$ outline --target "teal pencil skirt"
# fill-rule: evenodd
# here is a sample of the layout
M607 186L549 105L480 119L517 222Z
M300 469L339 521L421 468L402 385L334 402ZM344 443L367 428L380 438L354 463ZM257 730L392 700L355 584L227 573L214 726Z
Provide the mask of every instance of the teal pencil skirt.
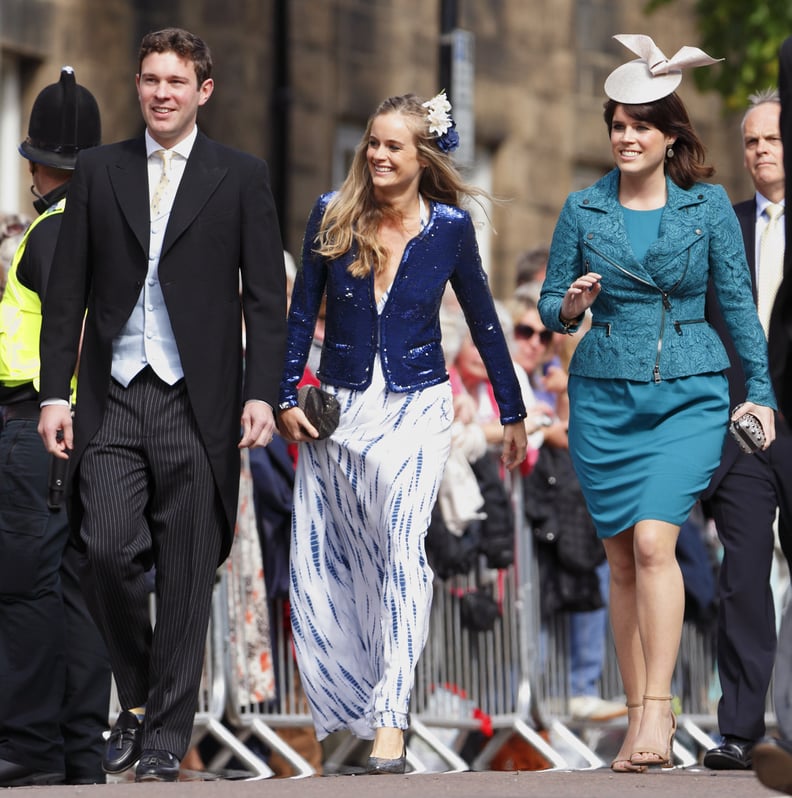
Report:
M726 377L720 372L649 383L570 376L569 382L570 412L569 435L570 453L599 538L611 537L631 527L638 521L652 519L680 525L685 521L701 492L705 489L720 461L729 415L729 397Z

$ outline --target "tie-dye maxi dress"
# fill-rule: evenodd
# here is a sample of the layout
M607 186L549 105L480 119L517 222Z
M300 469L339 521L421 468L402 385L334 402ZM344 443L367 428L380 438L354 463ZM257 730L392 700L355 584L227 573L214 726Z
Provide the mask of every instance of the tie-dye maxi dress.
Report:
M339 729L350 729L358 738L371 739L377 726L407 727L410 695L417 661L425 645L432 598L432 572L425 557L424 538L449 450L453 412L450 383L445 382L408 393L389 392L377 357L371 385L361 392L324 385L342 404L341 423L330 439L300 444L296 478L291 549L291 610L294 641L302 684L309 701L319 740Z

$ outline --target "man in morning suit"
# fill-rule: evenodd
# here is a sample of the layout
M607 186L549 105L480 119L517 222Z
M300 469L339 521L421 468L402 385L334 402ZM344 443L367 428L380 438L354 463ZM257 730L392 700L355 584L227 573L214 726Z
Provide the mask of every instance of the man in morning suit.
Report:
M724 742L706 753L703 762L710 769L751 769L753 744L765 735L765 708L776 648L776 622L770 579L774 550L774 523L777 511L780 544L788 562L792 553L792 436L787 422L780 415L776 423L777 438L767 450L750 455L742 454L731 437L727 436L720 465L705 493L724 550L720 576L717 658L722 694L718 709L718 725ZM760 317L767 331L769 314L781 274L784 245L785 176L780 126L780 100L777 92L766 92L754 96L742 122L744 161L756 189L755 197L734 206L742 231ZM730 353L732 365L728 372L732 407L744 400L743 375L714 300L708 297L708 315ZM775 212L781 214L775 229L770 221ZM762 281L770 280L771 292L766 290Z
M190 739L200 680L215 571L230 550L237 506L241 447L267 445L274 433L274 411L285 346L285 284L282 245L265 162L211 141L196 127L197 111L212 95L211 54L202 39L179 28L146 34L141 43L136 87L146 130L142 137L88 151L78 158L48 288L41 339L41 411L39 431L49 452L71 459L69 506L72 532L85 547L95 588L97 622L107 642L122 710L106 745L103 766L108 773L121 773L137 761L136 781L174 781ZM74 424L66 399L85 319ZM151 630L144 573L155 565L157 625ZM245 369L243 375L242 314L246 329Z
M774 705L780 736L763 738L755 747L753 753L755 771L760 782L770 788L792 795L792 605L787 600L779 633L774 678ZM768 340L771 370L779 406L779 413L786 419L792 419L792 276L792 247L784 252L784 280L777 294L771 320ZM792 195L792 37L788 37L781 45L779 59L779 90L781 98L781 132L784 148L787 194Z

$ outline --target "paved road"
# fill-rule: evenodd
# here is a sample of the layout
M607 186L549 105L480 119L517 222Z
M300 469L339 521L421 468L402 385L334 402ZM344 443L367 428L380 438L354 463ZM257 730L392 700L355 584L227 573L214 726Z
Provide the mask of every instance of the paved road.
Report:
M698 767L665 771L652 771L642 774L616 775L605 769L590 771L478 772L377 777L348 775L299 779L272 779L260 781L198 780L181 781L176 784L137 784L126 782L85 787L35 787L15 788L12 798L152 798L368 798L382 791L386 798L535 798L617 798L621 796L657 798L771 798L780 794L762 787L752 772L714 772Z

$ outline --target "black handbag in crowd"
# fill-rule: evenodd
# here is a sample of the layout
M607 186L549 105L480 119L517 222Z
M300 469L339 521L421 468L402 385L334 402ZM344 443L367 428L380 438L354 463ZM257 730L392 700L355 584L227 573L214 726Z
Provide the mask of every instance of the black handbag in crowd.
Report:
M501 611L497 601L487 592L478 589L463 594L460 600L460 620L463 627L474 632L488 632L493 630L496 622L501 616Z
M540 585L540 606L542 618L548 619L560 611L586 612L601 608L603 604L596 567L605 560L605 552L587 508L568 450L544 445L533 470L524 480L524 511L535 541Z

